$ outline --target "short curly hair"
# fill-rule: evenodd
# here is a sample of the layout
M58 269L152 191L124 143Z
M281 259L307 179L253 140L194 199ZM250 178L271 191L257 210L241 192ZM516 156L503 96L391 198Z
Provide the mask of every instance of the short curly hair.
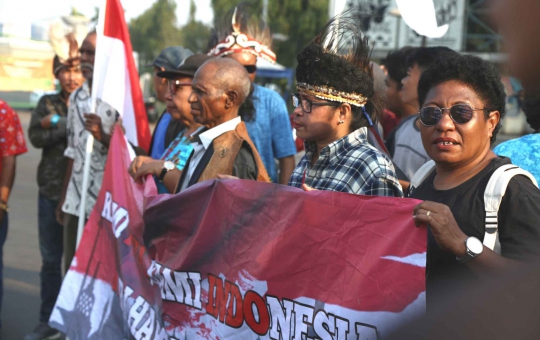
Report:
M423 72L418 85L418 99L421 107L424 103L429 91L438 85L448 81L457 81L471 88L484 102L486 120L489 115L489 111L499 111L500 115L500 120L493 132L491 139L491 143L495 142L497 134L501 127L501 122L506 112L506 96L504 87L499 73L493 65L475 56L457 54L450 57L437 60Z
M381 63L387 71L389 77L398 83L398 89L402 88L401 80L407 76L407 68L408 70L407 62L411 55L415 53L418 48L414 47L406 46L401 49L389 52L386 58L381 61Z

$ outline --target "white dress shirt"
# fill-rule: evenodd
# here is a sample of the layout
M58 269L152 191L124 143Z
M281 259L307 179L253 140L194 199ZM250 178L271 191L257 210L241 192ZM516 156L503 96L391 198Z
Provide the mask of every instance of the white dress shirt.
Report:
M235 130L237 126L241 121L241 117L237 117L219 125L200 134L199 136L201 143L195 142L193 144L193 153L187 169L184 170L187 172L182 183L181 182L180 192L187 188L189 182L193 174L204 154L214 139L229 131ZM199 130L197 130L191 135L195 135Z

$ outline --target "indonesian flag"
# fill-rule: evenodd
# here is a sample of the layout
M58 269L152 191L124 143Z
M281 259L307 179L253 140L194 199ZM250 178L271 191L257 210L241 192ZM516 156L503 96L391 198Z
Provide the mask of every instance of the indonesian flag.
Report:
M139 82L139 78L133 57L133 52L128 29L125 21L123 9L119 0L105 0L105 5L100 8L99 22L96 28L97 34L97 41L92 89L93 97L108 103L118 111L123 120L126 136L131 143L148 150L151 137L145 107Z

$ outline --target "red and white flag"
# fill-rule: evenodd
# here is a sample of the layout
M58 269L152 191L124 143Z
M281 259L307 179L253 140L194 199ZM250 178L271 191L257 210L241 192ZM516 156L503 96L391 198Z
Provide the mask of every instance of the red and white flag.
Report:
M133 57L133 52L128 29L124 16L124 10L119 0L105 0L100 9L99 21L96 28L97 34L97 41L92 89L93 97L108 103L117 110L122 118L126 136L131 143L148 150L151 137L138 74Z

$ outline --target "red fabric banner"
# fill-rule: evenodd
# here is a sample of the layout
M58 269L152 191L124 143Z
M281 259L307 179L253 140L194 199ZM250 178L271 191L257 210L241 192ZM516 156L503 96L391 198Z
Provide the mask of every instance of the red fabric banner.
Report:
M418 200L362 196L325 191L307 192L280 185L239 180L209 181L201 183L177 195L156 195L153 180L148 180L144 186L134 184L126 172L129 156L124 138L117 132L113 138L102 189L70 271L65 280L50 323L68 334L69 338L86 339L132 338L139 339L298 339L310 338L333 339L376 339L385 335L394 328L425 311L425 258L427 238L426 228L415 228L411 213Z

